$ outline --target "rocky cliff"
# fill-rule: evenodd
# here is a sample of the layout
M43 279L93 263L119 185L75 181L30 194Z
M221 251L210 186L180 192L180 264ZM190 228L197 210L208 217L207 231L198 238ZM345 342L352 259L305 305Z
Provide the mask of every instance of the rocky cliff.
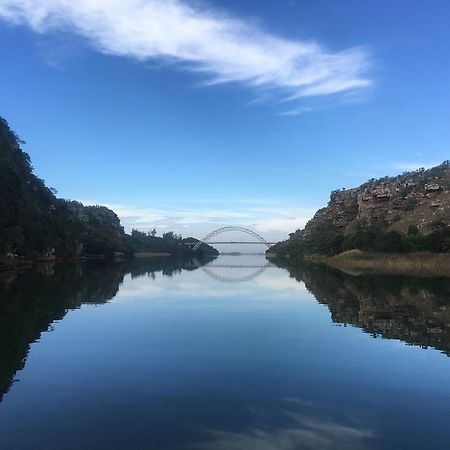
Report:
M378 236L388 237L385 247L389 248L390 243L406 249L410 243L413 250L446 251L445 240L450 229L450 162L446 161L440 165L427 170L422 169L397 176L378 179L372 179L356 188L333 191L327 206L319 210L303 229L291 234L288 244L297 243L312 251L334 253L351 248L370 249L370 241L374 242ZM401 243L402 236L414 236L415 242L409 243ZM432 240L428 237L437 231L440 235L434 235ZM442 240L441 248L437 245ZM328 247L333 251L327 252ZM280 249L281 245L274 250Z
M450 216L450 162L446 161L442 164L428 170L421 169L415 172L408 172L395 177L387 177L379 179L372 179L357 188L345 190L335 191L331 194L328 206L318 211L312 220L308 223L303 232L303 236L307 236L309 231L324 219L329 220L344 231L352 231L361 223L382 223L389 229L406 233L411 225L417 226L418 230L426 234L431 231L430 225L440 219L449 224Z

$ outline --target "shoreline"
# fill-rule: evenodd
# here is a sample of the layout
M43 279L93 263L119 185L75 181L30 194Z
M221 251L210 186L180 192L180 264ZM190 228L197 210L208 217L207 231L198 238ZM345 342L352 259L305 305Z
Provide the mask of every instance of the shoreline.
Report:
M305 258L314 263L321 263L344 272L354 275L369 273L404 275L426 277L450 277L450 253L434 253L422 252L402 254L400 253L375 253L363 252L359 250L350 250L330 257L322 255L311 255Z
M138 253L134 253L133 258L143 258L162 257L168 257L173 255L171 253L163 252L157 253L159 252L136 252Z
M60 263L85 263L88 261L120 262L122 261L135 259L140 260L144 259L169 258L178 258L184 256L165 252L138 252L125 256L116 256L108 257L104 255L92 255L76 257L69 257L65 258L61 257L38 257L23 259L19 257L15 258L11 258L9 263L7 263L0 261L0 273L23 270L45 265Z

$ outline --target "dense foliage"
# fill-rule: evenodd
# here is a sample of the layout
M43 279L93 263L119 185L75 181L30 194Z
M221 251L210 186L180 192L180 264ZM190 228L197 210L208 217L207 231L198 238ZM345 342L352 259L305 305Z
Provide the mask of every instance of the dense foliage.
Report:
M281 255L300 256L308 254L334 255L352 249L374 252L394 252L398 253L423 251L434 252L450 252L450 226L443 221L438 220L431 223L427 234L421 233L416 226L410 226L406 235L397 231L388 231L384 223L369 224L361 222L355 231L345 233L330 221L323 221L320 225L313 228L307 238L301 237L300 233L293 233L288 240L278 243L269 251Z
M82 255L100 255L111 256L116 252L131 254L135 252L161 252L182 255L190 253L190 248L184 244L194 239L183 239L171 232L165 234L161 237L155 237L156 232L145 233L134 230L131 235L126 234L116 214L108 208L101 206L85 206L78 202L57 198L53 189L47 187L43 180L34 175L29 155L21 149L21 142L17 135L10 129L6 121L0 117L0 255L11 253L29 257L42 256L78 257ZM211 246L202 245L199 253L217 253Z
M53 191L45 186L44 182L33 174L29 155L21 150L20 141L4 119L0 118L0 252L41 253L48 252L50 248L57 248L61 251L65 251L60 247L63 242L68 246L76 247L76 242L68 242L66 232L78 236L80 232L80 223L70 214L66 202L56 198Z
M194 244L198 242L198 240L194 238L182 238L182 236L170 231L163 234L162 237L157 237L155 230L146 233L133 228L131 236L127 235L128 250L134 253L146 252L161 253L167 253L188 256L192 253L191 246L186 244ZM206 244L201 244L195 255L210 254L217 255L218 253L216 249Z

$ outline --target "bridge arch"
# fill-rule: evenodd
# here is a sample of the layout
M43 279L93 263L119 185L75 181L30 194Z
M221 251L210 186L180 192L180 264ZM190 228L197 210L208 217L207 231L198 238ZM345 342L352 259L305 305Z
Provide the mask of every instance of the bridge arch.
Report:
M269 248L271 247L271 244L261 236L255 232L250 229L242 227L236 226L228 226L226 227L218 228L207 235L202 239L196 243L192 250L196 250L203 244L208 244L212 238L220 234L231 231L235 231L244 233L251 236L255 238L265 245Z

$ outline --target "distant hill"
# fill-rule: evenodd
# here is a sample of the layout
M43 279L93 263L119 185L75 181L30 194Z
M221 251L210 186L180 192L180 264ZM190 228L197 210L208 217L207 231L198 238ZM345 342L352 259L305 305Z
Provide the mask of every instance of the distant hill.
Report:
M30 258L75 257L101 255L106 257L121 254L131 254L142 251L151 252L164 252L179 256L191 254L189 247L184 245L182 237L170 232L165 233L162 237L155 236L156 231L148 233L133 230L131 235L126 234L117 215L111 210L103 206L85 206L79 202L57 198L55 190L46 186L44 181L33 173L30 156L21 149L21 140L10 128L6 120L0 117L0 266L11 265L12 254ZM218 254L215 249L203 243L198 253Z
M396 252L421 251L444 252L450 251L450 162L446 161L440 165L427 170L421 169L396 176L370 180L357 188L338 190L332 192L327 206L317 211L313 218L309 221L303 230L298 230L291 234L288 240L278 244L269 251L277 253L306 254L316 253L330 255L351 249L357 249L371 251Z

